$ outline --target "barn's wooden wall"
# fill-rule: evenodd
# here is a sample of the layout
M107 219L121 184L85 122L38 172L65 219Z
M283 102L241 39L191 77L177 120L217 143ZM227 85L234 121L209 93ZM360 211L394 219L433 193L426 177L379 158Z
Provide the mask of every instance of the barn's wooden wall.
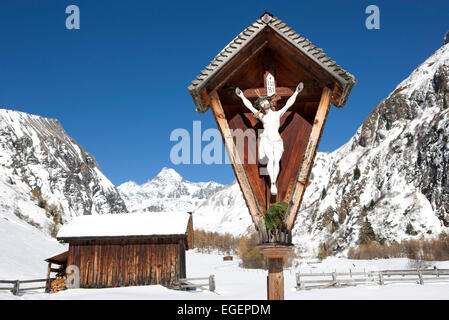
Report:
M80 286L84 288L97 288L159 284L168 285L175 280L186 276L185 255L185 238L158 238L156 239L134 239L112 240L78 240L70 243L68 265L75 265L79 267L80 275Z

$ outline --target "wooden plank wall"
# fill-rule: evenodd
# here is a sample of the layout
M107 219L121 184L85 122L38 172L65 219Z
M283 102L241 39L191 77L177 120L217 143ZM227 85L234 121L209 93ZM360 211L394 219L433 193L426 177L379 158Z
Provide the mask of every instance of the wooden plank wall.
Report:
M127 241L100 240L81 241L70 244L69 264L78 266L80 271L80 288L97 288L159 284L168 285L177 279L185 277L185 240L173 238L165 239L152 239Z

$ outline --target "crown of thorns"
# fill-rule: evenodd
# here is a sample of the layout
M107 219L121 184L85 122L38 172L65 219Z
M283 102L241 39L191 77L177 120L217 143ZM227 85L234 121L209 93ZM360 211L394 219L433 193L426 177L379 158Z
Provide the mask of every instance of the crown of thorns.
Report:
M260 109L262 109L262 102L265 101L271 102L275 102L281 99L281 96L277 94L275 94L271 96L261 96L260 92L259 90L255 90L256 93L258 97L256 101L255 102L255 106Z

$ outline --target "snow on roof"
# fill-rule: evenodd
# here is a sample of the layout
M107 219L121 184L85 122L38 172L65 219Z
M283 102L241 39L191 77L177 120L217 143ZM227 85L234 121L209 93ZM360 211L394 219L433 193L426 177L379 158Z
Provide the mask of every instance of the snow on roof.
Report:
M141 236L186 235L188 228L190 214L186 212L158 212L156 213L142 213L120 214L94 215L86 215L75 218L67 224L62 226L57 236L57 239L72 238L118 237Z

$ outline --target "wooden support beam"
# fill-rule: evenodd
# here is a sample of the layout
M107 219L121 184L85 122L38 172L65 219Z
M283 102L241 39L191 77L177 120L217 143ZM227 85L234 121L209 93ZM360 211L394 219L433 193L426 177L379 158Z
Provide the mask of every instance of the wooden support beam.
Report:
M267 300L284 300L284 284L283 269L284 261L294 246L267 245L260 245L259 247L263 254L267 258L268 266L267 289Z
M254 224L260 232L266 233L265 222L255 196L244 168L243 162L236 148L230 128L225 116L225 114L217 92L213 91L210 95L211 107L213 114L223 138L227 153L238 181Z
M204 88L201 92L201 99L204 106L205 107L208 109L210 108L210 100L208 95L207 94L207 90L205 89Z
M293 189L290 203L286 213L286 216L284 220L287 230L292 230L302 199L303 195L308 184L307 183L318 147L322 133L331 105L331 98L332 90L326 87L324 87L322 92L320 102L315 117L305 154L297 175L297 180Z

